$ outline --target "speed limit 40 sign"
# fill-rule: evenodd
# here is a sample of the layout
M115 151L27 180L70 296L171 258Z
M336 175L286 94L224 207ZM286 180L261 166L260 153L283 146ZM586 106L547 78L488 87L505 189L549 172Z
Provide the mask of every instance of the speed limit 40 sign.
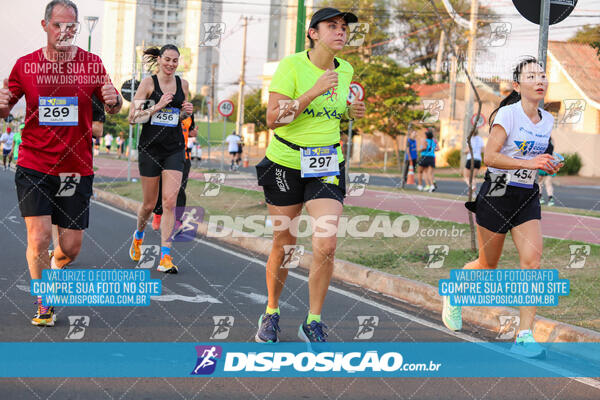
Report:
M218 113L224 117L228 117L232 115L234 110L234 106L232 101L228 100L222 100L218 105Z

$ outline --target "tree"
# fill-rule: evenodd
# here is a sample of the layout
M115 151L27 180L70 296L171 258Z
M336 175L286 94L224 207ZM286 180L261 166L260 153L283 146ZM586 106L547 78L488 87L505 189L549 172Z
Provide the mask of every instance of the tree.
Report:
M117 137L121 132L128 132L129 127L129 123L127 117L130 110L126 109L116 114L106 114L105 122L103 127L104 133L111 133L113 137Z
M366 96L365 100L366 110L366 116L356 121L355 126L363 132L377 130L385 133L394 138L394 146L399 164L400 158L398 139L400 135L405 135L410 122L418 120L422 117L422 111L416 106L420 104L420 99L416 92L412 89L412 85L424 80L424 76L416 74L412 67L402 67L389 57L378 56L371 59L368 66L364 66L364 71L359 81L365 86ZM360 66L362 60L352 60Z
M441 0L435 0L435 5L443 21L443 27L429 0L400 0L396 12L396 19L399 25L398 37L403 38L399 56L406 65L417 65L423 67L429 72L434 70L441 36L442 29L449 33L451 38L445 37L443 54L450 54L450 46L456 46L459 53L466 53L468 41L467 29L456 24L448 14ZM490 33L489 29L482 29L490 22L496 19L496 15L488 8L480 4L478 12L479 19L478 24L478 38L489 38ZM466 19L469 19L471 2L466 0L453 0L451 2L455 11ZM444 77L448 76L448 71L441 71Z
M194 112L202 112L202 115L206 115L208 113L207 106L205 102L205 97L200 94L196 94L191 100L190 102L193 104L194 108Z
M600 25L585 25L576 32L574 36L567 40L569 42L584 43L592 45L591 44L600 42Z
M244 123L254 123L256 132L266 131L268 129L266 123L266 114L267 110L266 105L261 104L261 89L259 88L244 93ZM229 98L234 104L235 110L237 110L238 104L238 94L236 93Z

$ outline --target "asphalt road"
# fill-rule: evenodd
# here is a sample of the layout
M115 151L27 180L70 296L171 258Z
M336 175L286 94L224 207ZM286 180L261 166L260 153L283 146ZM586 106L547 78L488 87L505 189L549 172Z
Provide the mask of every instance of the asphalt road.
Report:
M556 206L600 211L600 205L599 196L600 194L600 187L572 186L562 186L554 185L554 197ZM436 183L438 186L437 192L459 195L468 195L468 189L464 182L455 180L437 179ZM401 181L400 177L394 176L371 175L369 181L368 185L373 186L400 187ZM220 162L212 159L210 162L204 161L199 165L209 168L220 168ZM255 168L252 166L240 169L241 171L249 173L256 174ZM412 189L416 189L415 185L408 185L407 188ZM483 178L481 176L477 179L481 183ZM227 168L229 163L225 163Z
M100 342L210 342L215 328L214 316L234 317L228 336L216 341L235 342L253 341L258 318L266 303L264 257L203 240L176 244L172 253L180 268L179 275L165 275L152 269L152 278L162 280L163 294L153 299L149 307L58 307L58 321L54 327L40 328L29 324L34 311L33 299L29 293L29 276L25 262L26 230L18 210L12 172L0 172L0 224L2 228L3 268L0 273L0 342L69 342L69 317L89 316L89 323L79 341ZM600 381L563 378L393 378L48 378L1 378L0 383L0 399L216 399L396 399L599 399ZM442 326L438 316L365 290L334 281L323 312L331 341L346 342L358 341L358 316L376 316L380 321L368 341L435 342L493 340L490 334L468 325L462 333L451 333ZM82 252L70 268L136 268L127 255L134 224L133 215L93 202L90 219L90 229L85 232ZM298 325L307 313L307 274L301 270L294 270L290 275L282 296L281 341L295 341ZM145 245L159 245L159 234L148 230ZM46 360L48 371L61 360Z

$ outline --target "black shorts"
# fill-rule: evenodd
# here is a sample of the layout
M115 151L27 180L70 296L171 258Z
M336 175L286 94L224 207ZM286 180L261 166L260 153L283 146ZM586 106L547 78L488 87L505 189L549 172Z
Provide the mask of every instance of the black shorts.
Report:
M51 215L52 223L62 228L80 230L86 229L89 224L89 209L90 199L92 195L93 175L80 177L80 181L73 186L65 185L66 180L58 176L49 175L30 169L18 166L15 175L15 181L20 211L23 217ZM57 196L60 192L61 196Z
M480 169L481 167L481 160L477 160L477 158L474 162L474 169ZM471 167L471 159L470 159L466 161L465 167L466 169L470 169Z
M233 155L237 155L239 153L236 151L230 151L229 154L233 156Z
M311 200L325 198L333 199L342 203L346 193L345 182L345 171L344 162L339 164L339 170L340 174L336 176L302 178L299 170L285 167L271 161L265 157L256 167L258 180L258 184L263 187L266 203L278 206L286 206L305 203Z
M3 149L3 156L5 157L9 155L12 151L12 147L11 149Z
M109 151L111 149L111 145L107 145L105 146Z
M533 188L524 188L507 185L505 195L496 197L486 196L492 184L487 178L482 185L475 201L465 203L465 206L471 211L476 213L476 220L477 224L491 231L498 233L506 233L511 229L524 223L530 220L541 219L541 208L539 200L539 187L535 183Z
M185 155L184 151L179 151L173 154L166 156L157 156L140 149L138 157L138 164L140 175L146 177L155 177L160 176L163 170L170 170L183 171L184 165Z
M422 167L434 167L435 169L435 157L431 156L421 156L418 161L418 165Z

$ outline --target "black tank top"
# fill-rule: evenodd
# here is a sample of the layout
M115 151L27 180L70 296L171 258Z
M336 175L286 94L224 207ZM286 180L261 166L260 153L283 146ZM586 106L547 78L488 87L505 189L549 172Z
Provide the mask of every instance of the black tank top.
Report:
M179 151L184 151L184 138L181 125L181 110L182 104L185 100L185 95L183 91L180 78L176 75L176 92L172 100L166 108L175 108L180 110L178 121L174 126L157 125L157 123L169 123L167 115L161 113L160 117L164 119L157 119L159 111L153 115L148 122L143 125L139 141L138 149L145 152L159 157L172 155ZM154 100L155 104L159 102L163 93L159 85L158 79L156 75L152 75L152 79L154 84L154 89L149 99ZM154 124L151 122L154 118Z

